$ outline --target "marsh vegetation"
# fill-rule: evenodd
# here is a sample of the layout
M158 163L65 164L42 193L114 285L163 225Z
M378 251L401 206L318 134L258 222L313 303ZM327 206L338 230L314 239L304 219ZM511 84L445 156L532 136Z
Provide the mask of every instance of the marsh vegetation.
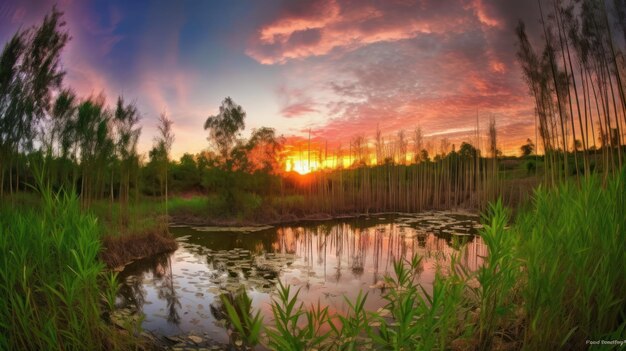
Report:
M183 334L197 346L210 339L234 349L393 349L486 350L587 349L586 340L624 340L626 336L626 133L625 61L626 11L623 1L539 1L542 42L530 40L524 22L516 27L517 56L534 103L536 131L520 148L521 157L502 155L495 116L486 126L478 124L458 147L444 137L428 136L419 125L387 136L378 129L329 148L326 140L308 140L291 146L271 128L258 127L243 138L247 111L228 96L203 125L210 139L205 151L172 159L173 122L164 112L157 121L158 134L147 156L136 149L142 131L140 110L120 96L112 104L102 95L82 97L65 85L61 54L70 37L60 12L54 8L38 26L18 30L4 46L0 60L0 292L0 349L137 349L176 344L181 338L148 345L142 328L167 337Z

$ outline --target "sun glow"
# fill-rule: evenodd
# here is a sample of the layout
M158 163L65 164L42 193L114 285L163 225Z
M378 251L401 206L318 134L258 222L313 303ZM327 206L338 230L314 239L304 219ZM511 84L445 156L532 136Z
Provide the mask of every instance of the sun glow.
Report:
M295 172L302 175L320 171L328 171L338 169L344 169L364 166L374 166L388 163L408 165L415 162L415 153L412 151L407 151L403 156L393 150L386 149L379 161L376 154L372 147L366 148L365 154L359 157L355 152L336 150L329 150L326 148L311 148L310 152L306 150L302 150L307 146L290 146L281 156L282 162L285 172ZM428 150L430 155L436 154L433 150Z
M348 158L327 157L323 159L319 157L319 154L315 154L312 152L310 158L306 150L302 152L295 152L288 154L285 158L285 171L290 172L296 172L302 175L321 170L338 168L339 166L348 167L350 163Z
M307 174L318 169L319 167L318 162L312 161L309 165L309 161L293 160L288 160L286 168L287 172L294 171L302 175Z
M284 159L285 169L286 172L296 172L302 175L309 174L309 173L324 170L330 170L340 168L349 168L355 161L355 157L345 156L330 155L326 157L320 157L320 154L313 151L312 150L310 159L306 151L301 152L293 152L286 155ZM369 164L376 164L375 159L370 159Z

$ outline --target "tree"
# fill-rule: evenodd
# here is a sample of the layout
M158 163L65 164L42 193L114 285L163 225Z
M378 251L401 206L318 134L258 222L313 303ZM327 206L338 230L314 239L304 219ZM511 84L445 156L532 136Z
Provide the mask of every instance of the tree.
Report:
M276 136L276 131L272 128L263 127L254 130L247 144L247 150L248 150L246 159L250 162L250 171L262 171L268 173L274 173L280 168L278 156L279 152L283 149L284 139L281 137Z
M397 134L398 156L399 161L398 163L403 165L406 164L406 157L408 146L408 142L407 142L404 130L400 130Z
M199 191L202 187L202 174L204 169L199 166L200 154L195 156L186 152L180 157L178 164L172 166L172 167L169 171L171 180L170 189L176 189L184 191Z
M69 34L63 28L62 14L54 6L51 13L46 16L41 26L19 31L12 38L4 47L0 61L0 156L3 160L0 170L2 180L4 180L5 168L8 162L10 187L12 190L12 165L21 150L32 150L38 124L50 110L53 91L60 88L65 73L60 67L60 52L69 39ZM19 187L19 173L16 178Z
M420 152L420 156L419 156L421 161L424 162L429 162L430 160L429 154L427 150L426 149L422 149Z
M583 145L580 139L575 139L573 143L573 148L575 152L581 151L583 149Z
M76 97L74 93L71 89L64 89L58 95L53 106L51 115L52 119L51 124L51 134L48 147L48 158L52 160L53 154L53 147L56 140L61 164L59 171L60 180L62 185L67 188L70 186L69 181L69 175L73 166L68 158L73 142L73 127L76 109Z
M466 142L462 142L461 146L459 150L459 154L461 158L461 159L465 160L476 159L478 154L478 152L476 148L472 145Z
M242 130L246 127L244 121L246 113L241 106L237 104L228 96L222 103L220 107L217 115L208 117L204 125L204 129L209 131L209 140L213 146L222 158L223 165L229 170L231 167L231 162L230 155L233 147Z
M420 152L423 148L423 134L422 129L419 125L414 131L413 140L413 144L414 162L418 162L422 161L420 157Z
M535 150L535 145L532 141L532 140L528 138L526 142L526 144L522 145L520 148L522 155L522 157L526 157L532 154Z
M167 117L166 113L162 113L159 117L157 128L158 128L159 133L155 140L156 147L162 156L162 169L165 186L165 209L166 221L168 221L168 170L169 156L175 137L172 130L173 121Z
M88 204L94 195L98 194L99 186L104 184L104 176L107 165L111 160L115 147L112 135L112 129L110 126L111 118L111 114L105 107L105 101L103 95L95 98L92 97L80 103L77 108L77 113L76 122L74 126L74 150L76 154L80 153L80 158L81 180L81 189L80 191L83 204Z
M115 111L113 115L113 119L116 129L117 138L115 148L120 162L120 184L119 195L121 202L127 203L130 196L130 180L133 169L138 165L134 162L138 160L137 155L137 143L142 129L136 125L139 123L140 117L136 107L132 104L125 104L124 99L120 96L117 101Z
M377 164L379 165L383 163L384 155L384 141L382 135L382 133L379 127L379 125L377 125L375 140L375 147Z
M14 156L14 146L16 143L17 134L14 129L19 115L17 100L20 97L22 84L19 78L20 61L27 44L26 41L26 33L18 31L4 47L0 61L0 157L3 161L0 164L0 177L2 181L0 188L0 195L3 195L4 189L4 182L7 165L9 172L9 185L12 189L12 181L11 168Z

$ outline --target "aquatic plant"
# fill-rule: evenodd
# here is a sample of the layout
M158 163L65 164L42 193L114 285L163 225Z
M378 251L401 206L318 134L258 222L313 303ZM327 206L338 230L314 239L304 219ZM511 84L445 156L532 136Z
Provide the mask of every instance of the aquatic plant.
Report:
M260 340L260 335L263 323L263 319L259 311L253 314L252 305L252 300L248 295L245 289L241 289L235 294L224 294L219 297L226 313L227 320L235 333L235 343L241 343L243 346L252 347L258 344Z
M267 344L271 349L284 351L291 350L316 349L322 349L329 346L326 344L330 331L322 332L323 326L330 323L328 309L327 307L323 308L318 304L317 308L313 308L309 311L305 311L303 304L298 302L299 289L293 294L291 294L291 286L285 286L279 282L276 296L271 305L274 320L272 326L266 329L267 337Z

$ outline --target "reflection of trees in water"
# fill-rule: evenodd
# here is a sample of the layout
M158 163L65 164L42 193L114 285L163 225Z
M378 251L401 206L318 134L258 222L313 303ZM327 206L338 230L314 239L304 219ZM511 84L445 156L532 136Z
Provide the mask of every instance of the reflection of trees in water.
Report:
M161 254L135 262L127 267L119 277L124 280L119 293L122 297L124 301L122 308L136 306L137 310L142 310L144 305L147 292L144 287L144 277L148 274L153 275L153 283L157 292L158 298L166 301L168 314L167 318L168 322L178 325L180 322L180 316L177 310L182 307L175 289L171 261L171 254Z
M355 277L359 277L363 274L365 265L366 255L369 245L369 233L368 229L355 229L352 238L352 272Z
M165 260L158 262L156 271L162 274L158 276L160 284L156 285L159 299L163 299L166 301L167 313L167 321L176 325L179 325L181 320L178 309L182 307L174 286L174 282L171 261L171 255L168 255Z
M277 228L270 243L253 238L245 244L250 252L243 250L215 251L197 244L183 244L183 248L194 255L203 254L209 268L209 280L223 291L242 285L246 288L267 292L273 289L282 269L295 263L293 254L300 256L299 263L304 263L303 273L316 272L326 280L339 282L349 276L363 280L371 278L372 284L376 284L386 274L391 273L393 260L406 258L418 253L430 262L441 262L442 267L447 268L450 254L457 253L459 263L471 270L477 269L482 262L481 256L487 256L487 249L480 239L469 237L466 245L451 247L450 238L435 235L422 229L394 224L370 223L366 226L356 226L346 223L334 223L304 227L285 227ZM124 299L122 307L136 307L139 311L143 308L147 294L144 284L149 273L154 277L153 283L159 299L166 301L168 322L178 325L181 320L181 302L176 290L172 268L172 256L164 254L130 264L120 276L122 284L120 294ZM188 255L178 255L179 260L190 260ZM306 283L316 281L307 275Z
M337 282L341 279L342 271L342 255L344 246L343 238L344 240L344 225L337 225L333 236L331 237L335 240L331 240L331 250L334 245L335 247L335 257L337 261L336 271L334 277Z
M322 268L325 280L327 276L326 266L329 257L333 257L335 264L335 270L330 279L340 281L345 268L349 269L354 277L358 278L364 273L370 259L369 266L373 269L372 280L375 282L390 271L394 260L405 259L417 253L427 258L433 259L444 265L449 262L450 256L454 253L459 255L461 263L474 270L479 266L481 253L487 253L480 249L480 240L471 240L466 246L456 247L451 247L450 238L437 236L409 226L393 223L364 225L358 221L357 224L339 223L330 225L324 224L312 227L287 227L279 229L277 239L273 247L276 251L283 252L287 251L287 244L291 248L295 247L295 253L299 255L308 270L313 269L315 265Z
M318 261L318 265L323 265L324 278L326 281L327 275L326 276L327 268L327 246L333 227L332 225L323 225L318 226L318 239L322 242L318 244L318 252L322 252L323 254L319 255Z
M375 227L374 231L373 244L373 258L372 256L374 270L373 277L373 285L380 279L379 274L380 260L382 253L383 242L384 236L384 228Z
M119 289L118 296L122 296L122 304L116 307L121 308L128 308L142 310L144 305L147 292L144 287L144 279L146 274L152 274L155 278L157 275L157 262L163 256L167 256L168 254L157 255L137 261L125 267L125 269L119 274L118 278L121 283Z
M143 308L145 301L146 292L143 285L143 275L139 275L135 276L131 279L125 279L130 276L119 277L124 279L122 283L119 288L118 295L122 298L121 303L116 305L116 308L129 308L139 310Z

